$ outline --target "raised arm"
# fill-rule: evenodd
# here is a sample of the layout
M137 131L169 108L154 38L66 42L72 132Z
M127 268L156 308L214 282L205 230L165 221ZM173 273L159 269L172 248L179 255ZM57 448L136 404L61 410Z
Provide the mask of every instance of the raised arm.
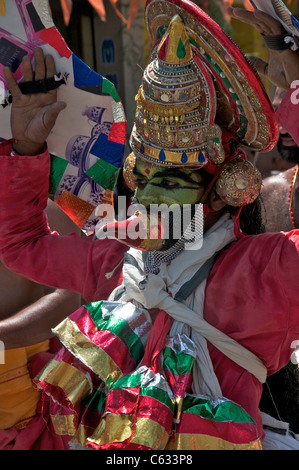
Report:
M13 98L11 114L12 142L6 142L0 145L0 232L0 250L2 262L10 269L38 283L81 293L86 301L104 298L111 292L117 281L121 268L114 270L122 258L127 248L116 241L105 240L98 242L93 242L90 237L81 237L74 233L63 237L51 233L44 212L47 205L50 164L50 159L45 143L58 115L64 109L65 103L57 102L56 90L29 95L23 95L10 70L6 69L5 76ZM41 80L55 75L55 67L52 57L44 57L41 49L36 49L35 54L35 79ZM31 81L33 77L33 69L29 59L24 57L23 64L25 81ZM106 274L113 271L114 275L108 280Z
M269 61L268 63L257 57L249 56L250 60L258 72L266 77L275 85L285 89L289 89L292 83L299 78L299 53L290 49L279 50L269 49ZM228 7L227 10L231 17L251 25L261 34L264 36L279 36L285 34L286 32L280 22L269 15L259 10L250 11L239 8Z
M10 69L7 66L4 70L4 74L7 84L12 96L11 121L11 128L13 139L13 147L18 154L23 155L35 155L40 154L43 150L46 140L54 125L59 113L65 108L66 104L57 100L57 89L51 90L45 93L23 94L20 89ZM37 47L34 52L35 70L33 71L32 63L29 56L25 56L22 62L23 68L24 82L43 80L55 76L56 71L53 57L50 55L44 58L43 50Z
M298 50L294 51L291 48L279 50L274 50L272 45L269 49L269 59L268 63L257 57L249 57L250 60L260 74L265 76L275 85L288 91L276 112L276 117L277 121L293 138L297 145L299 145L298 109L299 99L299 54ZM280 22L269 15L259 10L249 11L243 9L228 7L228 13L234 18L251 25L260 33L264 36L274 38L276 44L286 32Z

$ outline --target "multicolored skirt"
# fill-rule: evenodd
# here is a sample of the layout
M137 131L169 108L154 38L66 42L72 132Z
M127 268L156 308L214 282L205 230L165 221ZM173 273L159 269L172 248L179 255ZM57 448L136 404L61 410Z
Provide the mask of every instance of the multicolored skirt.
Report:
M50 404L51 421L57 434L71 436L71 448L81 447L95 449L194 450L260 450L261 446L255 423L242 407L222 397L216 398L192 395L192 370L196 356L195 344L186 335L177 335L173 338L168 337L172 319L161 310L153 325L148 311L131 303L100 301L83 306L54 329L62 344L61 349L34 380Z

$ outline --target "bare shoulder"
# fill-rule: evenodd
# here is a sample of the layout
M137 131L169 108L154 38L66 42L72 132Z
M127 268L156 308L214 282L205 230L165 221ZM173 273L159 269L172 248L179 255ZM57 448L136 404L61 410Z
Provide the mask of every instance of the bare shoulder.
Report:
M39 299L44 294L44 287L9 270L1 263L0 264L0 320L1 320L10 316Z
M287 188L288 191L291 181L293 173L293 169L289 169L288 171L282 172L277 173L268 177L263 180L263 184L261 194L273 194L273 190L274 191L284 192Z
M1 302L0 307L0 320L8 317L21 310L25 307L34 303L44 295L47 288L13 272L8 269L0 262L0 298ZM81 233L80 229L75 224L59 207L59 206L49 199L46 211L49 225L52 231L56 231L62 235L65 235L72 232Z
M294 169L292 168L286 171L268 177L263 180L263 186L261 191L262 213L263 221L267 232L271 232L288 231L292 229L292 226L289 213L289 193L293 175Z

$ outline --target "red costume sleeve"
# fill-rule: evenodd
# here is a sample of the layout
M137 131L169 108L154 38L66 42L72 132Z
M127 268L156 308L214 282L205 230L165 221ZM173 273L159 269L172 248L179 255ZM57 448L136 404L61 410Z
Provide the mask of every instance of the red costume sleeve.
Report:
M60 236L54 232L50 232L44 210L47 204L49 179L50 161L48 151L36 156L10 156L11 144L9 141L0 144L1 165L0 180L0 245L1 261L10 269L36 282L53 287L66 289L81 293L86 301L105 299L120 281L121 271L121 262L127 247L114 240L93 241L91 237L81 237L74 233L67 236ZM107 278L106 274L112 272L120 262L119 267L113 272L113 276Z

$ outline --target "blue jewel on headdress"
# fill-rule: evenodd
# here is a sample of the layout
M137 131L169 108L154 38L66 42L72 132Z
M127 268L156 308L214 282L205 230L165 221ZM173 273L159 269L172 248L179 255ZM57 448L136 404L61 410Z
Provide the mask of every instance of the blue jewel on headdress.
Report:
M205 157L202 151L200 151L199 154L198 159L199 163L204 163L205 161Z
M143 155L145 151L144 145L142 143L140 147L140 151Z
M186 163L188 161L188 157L186 153L187 152L183 152L181 159L182 164L183 163Z
M164 150L162 149L159 154L159 159L160 161L164 161L166 160L166 156Z

